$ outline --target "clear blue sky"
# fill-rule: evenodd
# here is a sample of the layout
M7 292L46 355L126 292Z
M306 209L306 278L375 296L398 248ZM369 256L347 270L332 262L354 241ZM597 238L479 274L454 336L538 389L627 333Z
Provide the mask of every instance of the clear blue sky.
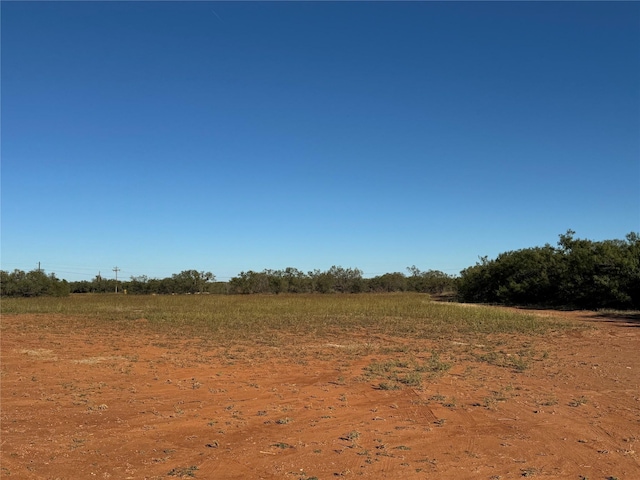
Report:
M415 266L456 274L483 255L552 243L570 227L580 237L595 240L618 238L640 229L640 2L343 3L339 2L1 2L2 225L1 268L5 270L42 268L70 280L92 279L99 271L107 277L117 265L120 279L144 274L158 279L187 269L208 270L223 280L249 269L359 267L367 277Z

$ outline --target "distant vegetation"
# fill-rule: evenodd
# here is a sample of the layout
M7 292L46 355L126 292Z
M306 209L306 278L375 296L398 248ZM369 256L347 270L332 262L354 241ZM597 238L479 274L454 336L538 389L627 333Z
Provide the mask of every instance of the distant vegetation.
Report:
M338 266L334 266L326 271L315 270L306 274L294 268L288 268L284 270L265 270L261 272L242 272L228 282L228 293L237 294L267 293L340 293L387 292L400 292L441 293L455 290L456 278L439 271L430 270L423 272L414 266L407 268L411 275L407 276L399 272L389 273L368 279L363 278L362 271L356 268L345 268Z
M626 240L609 240L597 242L574 238L575 232L570 230L561 236L557 247L548 245L503 253L493 260L481 258L479 263L462 271L457 281L459 299L466 302L596 309L605 308L640 309L640 236L636 233L627 234Z
M163 279L155 279L144 276L134 277L127 281L118 281L97 276L91 281L68 282L57 279L53 274L48 276L36 270L26 273L17 269L11 273L1 271L1 291L3 296L16 296L67 295L71 293L112 293L117 292L137 295L152 294L269 294L292 293L352 293L375 292L415 292L436 294L455 291L456 278L439 271L430 270L424 272L413 266L408 269L409 275L398 273L390 273L367 279L363 277L361 270L334 266L326 271L317 270L306 273L294 268L287 268L283 270L265 270L261 272L248 271L242 272L227 282L215 282L215 276L210 272L187 270ZM52 285L59 285L57 289Z
M482 256L476 265L463 270L458 277L435 270L422 271L414 266L407 268L407 274L399 272L388 273L371 278L364 278L361 269L334 266L325 271L315 270L306 273L295 268L242 272L227 282L218 282L211 272L187 270L163 279L149 278L145 276L133 277L126 281L118 281L97 276L91 281L68 282L38 270L27 272L16 270L12 272L0 271L0 293L4 297L65 296L71 293L126 293L136 295L161 294L242 294L321 293L413 292L435 294L446 294L463 302L554 307L640 309L640 234L629 233L624 240L607 240L598 242L574 238L575 232L570 230L561 235L557 247L549 245L502 253L492 260Z
M71 290L70 284L65 280L58 279L54 273L48 275L40 270L34 270L29 272L25 272L20 270L15 270L11 273L0 270L0 291L2 296L19 297L52 296L68 296Z

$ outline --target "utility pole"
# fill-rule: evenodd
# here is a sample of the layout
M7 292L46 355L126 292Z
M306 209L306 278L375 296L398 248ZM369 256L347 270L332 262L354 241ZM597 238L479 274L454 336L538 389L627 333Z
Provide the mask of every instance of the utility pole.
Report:
M120 270L117 266L113 268L113 270L115 273L116 286L115 287L115 293L118 293L118 283L117 285L118 278L117 280L118 271Z

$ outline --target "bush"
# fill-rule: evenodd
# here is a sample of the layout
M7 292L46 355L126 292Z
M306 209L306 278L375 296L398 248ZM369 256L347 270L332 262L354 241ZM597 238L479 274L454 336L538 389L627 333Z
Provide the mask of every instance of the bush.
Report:
M458 296L461 301L473 302L583 308L640 308L640 237L634 233L627 235L626 240L609 240L598 242L574 238L575 232L570 230L561 236L557 248L548 245L503 253L493 260L482 257L479 263L462 271L458 283Z
M0 271L0 294L3 296L19 296L24 297L47 296L67 296L70 292L70 287L67 281L56 278L55 274L46 275L42 270L34 270L27 272L17 269L12 272Z

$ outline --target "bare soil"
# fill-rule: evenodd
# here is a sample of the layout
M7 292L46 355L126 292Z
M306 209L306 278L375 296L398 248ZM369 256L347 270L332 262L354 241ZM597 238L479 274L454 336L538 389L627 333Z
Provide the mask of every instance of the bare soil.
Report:
M218 344L215 338L198 338L157 330L143 319L125 326L46 315L5 315L2 319L1 354L1 477L27 479L161 479L180 478L225 479L399 478L408 479L511 479L527 477L570 479L640 479L640 320L637 315L537 311L538 315L560 315L582 327L540 337L513 336L478 339L451 338L438 341L371 336L365 332L332 338L292 337L271 344L257 340L254 344ZM369 367L403 359L428 360L435 348L452 367L440 373L422 373L422 383L391 388L384 377L373 375ZM518 350L520 364L507 361Z

